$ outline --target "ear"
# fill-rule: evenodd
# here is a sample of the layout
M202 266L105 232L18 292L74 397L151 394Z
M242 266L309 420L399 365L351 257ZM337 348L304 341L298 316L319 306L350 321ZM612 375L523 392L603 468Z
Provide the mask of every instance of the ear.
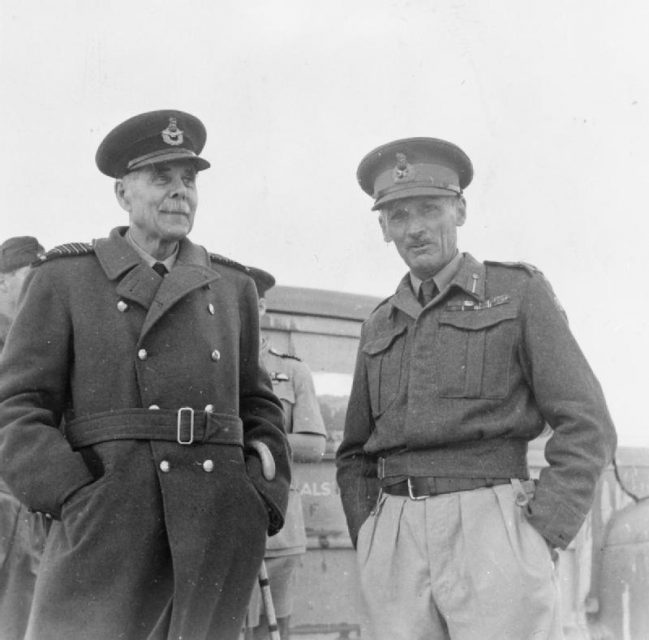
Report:
M127 193L126 187L124 183L123 179L116 179L114 186L114 190L117 200L119 204L125 211L130 212L130 204Z
M7 284L7 277L9 277L5 274L0 274L0 292L5 293L9 292L9 288Z
M466 201L464 196L459 196L457 201L456 214L456 226L461 226L465 224L466 218Z
M385 213L381 212L378 217L378 221L380 225L382 232L383 238L386 243L391 243L392 239L389 232Z

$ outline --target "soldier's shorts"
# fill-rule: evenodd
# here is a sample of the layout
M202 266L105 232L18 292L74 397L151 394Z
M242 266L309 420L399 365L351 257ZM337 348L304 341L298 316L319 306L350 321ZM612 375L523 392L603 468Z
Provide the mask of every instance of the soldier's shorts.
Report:
M358 537L357 554L370 631L368 637L376 640L561 640L562 636L556 568L546 541L529 523L515 502L515 492L510 484L440 495L419 500L384 494L375 512L363 523Z

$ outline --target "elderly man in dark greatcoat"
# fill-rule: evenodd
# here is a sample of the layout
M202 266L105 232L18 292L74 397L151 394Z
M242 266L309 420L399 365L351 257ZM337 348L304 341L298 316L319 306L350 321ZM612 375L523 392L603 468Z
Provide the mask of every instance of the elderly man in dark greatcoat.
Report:
M0 473L15 495L31 510L49 514L53 519L36 585L27 639L190 640L237 638L264 551L267 530L272 535L282 526L290 481L289 458L281 405L259 363L259 324L255 286L245 268L188 241L197 205L196 173L210 166L200 155L207 135L201 122L191 114L167 109L134 116L108 133L95 157L100 171L114 178L117 201L129 214L129 226L113 229L108 238L54 248L30 274L20 308L0 360Z

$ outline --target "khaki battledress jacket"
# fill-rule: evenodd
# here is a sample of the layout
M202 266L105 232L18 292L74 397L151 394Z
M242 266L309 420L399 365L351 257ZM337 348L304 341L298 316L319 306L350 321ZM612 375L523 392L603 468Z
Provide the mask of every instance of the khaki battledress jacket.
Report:
M282 402L286 418L285 422L287 433L303 433L318 434L326 437L326 429L321 415L312 375L308 366L297 357L275 351L267 342L262 347L262 362L271 378L274 392ZM307 540L299 487L293 482L291 488L284 526L278 534L268 539L265 558L305 553Z
M175 266L164 279L142 262L123 237L126 228L117 228L106 238L88 245L65 245L32 271L23 300L0 360L0 472L16 496L31 509L54 517L37 580L28 639L171 639L236 638L264 551L266 532L274 533L282 526L290 482L289 458L280 403L259 364L259 334L257 300L253 281L231 262L214 257L185 238L181 243ZM266 443L275 458L277 473L273 481L264 479L258 457L247 448L252 439Z
M580 528L592 503L596 482L613 454L617 437L599 384L571 332L565 316L544 276L528 265L477 261L466 253L450 283L423 309L413 294L408 275L402 281L395 294L379 305L363 326L343 440L337 452L338 480L352 541L375 503L381 482L388 484L408 476L480 478L529 478L526 458L528 442L538 436L547 424L554 430L544 452L549 466L543 469L527 514L531 523L552 545L565 548Z

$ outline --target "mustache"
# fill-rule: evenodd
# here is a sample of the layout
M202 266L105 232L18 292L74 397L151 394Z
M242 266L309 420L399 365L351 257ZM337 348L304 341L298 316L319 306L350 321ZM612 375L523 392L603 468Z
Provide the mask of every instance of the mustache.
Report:
M434 239L430 239L425 237L419 237L421 238L412 239L406 243L406 247L416 247L431 244L435 244Z
M170 213L176 213L185 214L189 215L191 213L190 209L189 204L183 201L171 201L167 202L164 202L159 209L161 212Z

